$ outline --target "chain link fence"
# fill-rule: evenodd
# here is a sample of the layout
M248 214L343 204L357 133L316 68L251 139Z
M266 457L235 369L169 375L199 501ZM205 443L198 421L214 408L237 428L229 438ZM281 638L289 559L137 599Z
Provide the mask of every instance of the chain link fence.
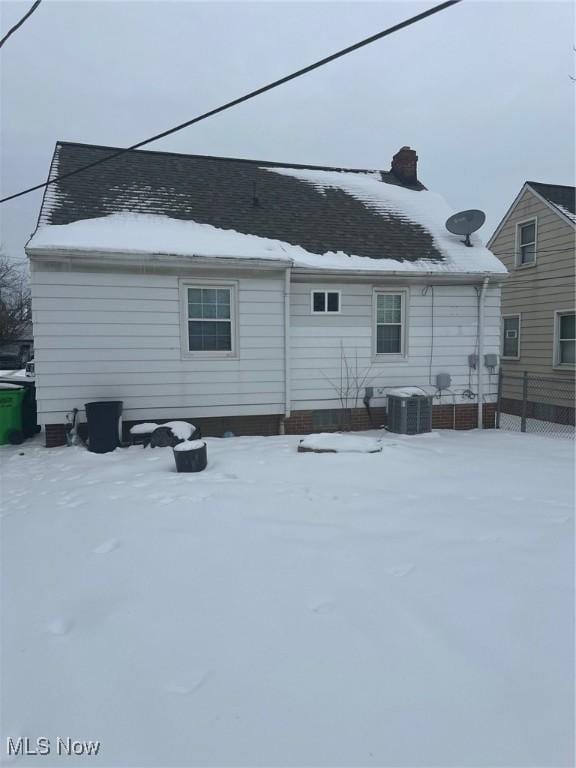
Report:
M496 415L496 428L513 431L571 437L575 436L575 379L536 376L524 371L521 375L504 373L500 370L498 384L498 397Z

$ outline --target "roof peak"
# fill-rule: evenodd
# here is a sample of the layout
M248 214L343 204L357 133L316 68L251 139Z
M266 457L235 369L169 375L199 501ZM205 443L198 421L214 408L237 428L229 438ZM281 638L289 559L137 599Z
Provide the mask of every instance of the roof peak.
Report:
M267 167L280 167L356 173L380 173L389 174L387 170L370 168L354 168L338 166L327 166L311 164L294 163L233 157L154 150L142 149L130 149L105 145L101 145L84 142L57 140L55 146L68 146L110 151L112 153L122 151L133 154L157 155L228 162L234 162Z
M529 181L524 182L531 186L538 186L553 187L570 190L575 190L576 187L572 185L566 185L553 183L543 182Z

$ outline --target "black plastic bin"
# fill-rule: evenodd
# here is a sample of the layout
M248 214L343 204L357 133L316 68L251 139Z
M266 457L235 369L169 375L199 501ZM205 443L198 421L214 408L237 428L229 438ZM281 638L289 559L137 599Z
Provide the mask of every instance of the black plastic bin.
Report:
M88 432L88 448L91 452L104 453L112 451L120 445L121 426L120 422L123 405L123 401L102 401L85 404Z
M197 441L202 443L198 447L190 448L186 450L177 450L177 446L173 449L176 465L177 472L199 472L204 470L207 465L207 454L206 443L202 441Z

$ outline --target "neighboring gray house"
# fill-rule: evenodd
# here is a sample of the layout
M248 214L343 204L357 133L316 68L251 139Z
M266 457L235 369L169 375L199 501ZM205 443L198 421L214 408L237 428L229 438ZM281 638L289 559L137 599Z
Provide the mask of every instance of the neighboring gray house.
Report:
M350 170L137 150L47 187L36 231L26 248L31 264L38 411L50 446L63 440L66 413L92 400L123 400L126 424L144 420L194 419L206 434L262 434L307 432L337 427L343 409L350 409L355 428L384 421L387 391L411 385L435 396L434 426L476 427L480 403L490 424L494 409L494 369L485 368L483 354L499 352L500 286L507 270L474 236L472 248L444 229L445 220L453 211L418 181L416 152L405 146L394 156L391 171ZM58 142L50 171L51 179L112 154L112 148ZM437 373L449 373L452 383L440 392L435 385ZM363 404L367 384L373 388L370 414ZM469 355L480 352L481 366L470 366ZM347 377L357 390L342 398Z
M520 379L525 371L529 374L528 415L545 420L574 423L574 398L576 331L575 311L576 295L575 269L576 235L575 187L529 182L525 183L487 245L509 270L510 275L502 290L502 315L501 364L504 377L504 404L509 411L518 412L522 386Z

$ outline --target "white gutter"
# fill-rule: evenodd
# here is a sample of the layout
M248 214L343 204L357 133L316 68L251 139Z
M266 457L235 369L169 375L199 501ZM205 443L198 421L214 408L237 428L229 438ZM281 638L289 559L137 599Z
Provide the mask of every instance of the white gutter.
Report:
M285 403L284 416L281 425L281 432L284 433L284 420L290 417L291 411L291 395L290 378L291 374L290 367L290 303L291 281L291 268L290 266L285 269L284 300L284 365Z
M478 376L478 410L477 425L479 429L483 429L483 398L484 394L483 390L484 350L484 312L485 308L484 303L486 290L490 279L486 276L483 281L479 297L478 318L478 362L477 366Z

